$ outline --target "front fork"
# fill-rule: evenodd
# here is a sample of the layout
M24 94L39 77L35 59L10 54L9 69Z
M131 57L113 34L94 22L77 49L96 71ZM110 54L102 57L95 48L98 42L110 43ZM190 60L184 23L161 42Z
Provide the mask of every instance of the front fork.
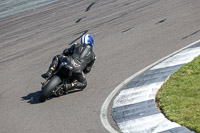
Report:
M52 75L43 82L41 82L42 87L41 90L43 89L43 88L49 81L53 76L55 74L50 74Z
M42 88L41 86L41 90L43 90L43 88L49 81L49 79L47 79L43 82L41 82Z

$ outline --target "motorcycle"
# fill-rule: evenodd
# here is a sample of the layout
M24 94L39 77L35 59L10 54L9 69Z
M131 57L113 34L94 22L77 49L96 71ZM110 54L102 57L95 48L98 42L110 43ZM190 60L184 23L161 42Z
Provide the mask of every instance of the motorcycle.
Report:
M58 97L67 94L68 89L67 91L65 88L65 84L70 82L70 76L72 76L72 70L73 68L68 64L70 64L70 60L69 57L65 56L62 57L61 62L56 71L52 73L50 77L45 80L47 81L42 82L42 90L39 96L39 100L40 102L44 102L53 95Z

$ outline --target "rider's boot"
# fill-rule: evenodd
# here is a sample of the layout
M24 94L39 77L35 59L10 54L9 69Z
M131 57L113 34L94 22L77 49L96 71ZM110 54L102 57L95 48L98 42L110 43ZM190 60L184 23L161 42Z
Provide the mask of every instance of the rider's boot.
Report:
M72 90L76 88L76 84L77 83L73 82L69 84L66 83L65 86L65 90L66 92Z
M40 76L45 79L49 78L54 70L55 70L54 67L50 67L50 69L45 73Z
M52 71L48 71L40 76L45 79L46 79L50 77L52 73Z
M58 64L59 60L59 56L58 55L54 57L48 71L45 73L41 75L41 77L46 79L50 77L52 73L56 68Z

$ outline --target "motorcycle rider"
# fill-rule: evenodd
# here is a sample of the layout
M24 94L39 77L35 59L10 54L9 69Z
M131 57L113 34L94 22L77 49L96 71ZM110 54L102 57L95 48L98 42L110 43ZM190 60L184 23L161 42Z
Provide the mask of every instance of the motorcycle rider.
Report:
M63 56L66 56L71 57L71 61L70 65L73 69L72 70L72 77L73 81L70 83L66 83L65 85L66 89L72 89L76 88L82 90L87 86L87 81L85 77L85 74L89 73L96 59L96 57L93 51L93 46L94 42L92 36L88 34L86 34L81 37L81 44L77 43L73 44L70 48L65 49L62 54L58 55L56 55L53 59L48 71L45 73L41 75L45 79L50 77L53 71L55 71L61 60Z

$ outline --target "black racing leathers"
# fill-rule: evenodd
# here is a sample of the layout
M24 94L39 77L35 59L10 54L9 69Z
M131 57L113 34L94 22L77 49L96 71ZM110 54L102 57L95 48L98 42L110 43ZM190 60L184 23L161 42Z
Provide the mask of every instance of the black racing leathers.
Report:
M93 47L89 46L91 45L84 44L86 45L79 44L76 44L72 45L69 49L65 49L63 52L64 55L71 57L71 65L73 68L73 72L76 73L82 73L82 72L86 73L90 72L91 69L93 65L96 58L96 57L93 51Z
M93 65L96 59L96 57L93 51L93 47L89 46L91 45L83 44L85 45L79 44L74 44L69 48L65 49L61 55L58 55L54 57L51 65L49 66L56 68L58 65L63 55L68 56L70 60L71 63L70 64L73 68L72 72L73 72L72 76L73 80L76 80L75 88L81 89L81 90L85 88L87 85L87 81L84 75L85 74L90 72Z

